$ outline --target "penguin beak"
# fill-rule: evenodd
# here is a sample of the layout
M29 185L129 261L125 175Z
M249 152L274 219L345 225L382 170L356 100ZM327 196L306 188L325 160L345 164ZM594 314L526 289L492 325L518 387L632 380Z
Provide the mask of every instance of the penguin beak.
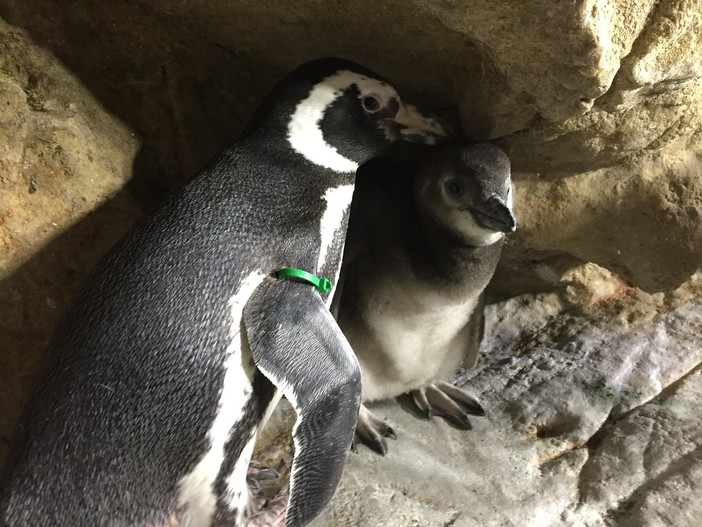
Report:
M494 194L485 201L470 208L474 212L477 219L484 227L496 231L506 233L514 232L516 228L516 220L510 208L500 196Z
M400 103L399 110L391 120L391 124L396 126L389 127L394 139L400 139L427 144L437 144L441 138L448 136L448 127L443 124L438 118L424 115L415 106Z

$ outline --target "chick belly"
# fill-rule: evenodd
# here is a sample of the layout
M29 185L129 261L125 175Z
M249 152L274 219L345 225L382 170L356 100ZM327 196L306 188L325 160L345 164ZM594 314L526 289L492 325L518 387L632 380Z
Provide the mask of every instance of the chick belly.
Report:
M372 327L355 343L351 341L358 358L362 375L362 397L365 402L380 400L395 397L439 380L444 380L452 375L462 364L467 346L467 337L465 330L467 318L459 317L459 320L426 316L419 320L414 317L400 319L389 317L375 318Z

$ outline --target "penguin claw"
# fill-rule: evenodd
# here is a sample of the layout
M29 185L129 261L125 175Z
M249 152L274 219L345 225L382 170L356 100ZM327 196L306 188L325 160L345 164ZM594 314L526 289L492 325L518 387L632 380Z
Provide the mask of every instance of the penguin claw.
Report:
M359 414L355 437L352 446L352 450L356 451L356 446L358 442L364 444L379 455L383 456L387 453L388 447L385 438L396 439L395 431L381 419L377 417L362 405Z
M255 494L263 494L264 492L263 486L266 486L265 483L278 479L280 475L276 470L264 467L257 462L253 461L252 460L247 470L246 480L249 486Z
M279 485L271 484L271 481L279 479L280 475L276 470L265 467L259 463L252 460L247 470L247 479L251 492L251 496L248 506L248 516L245 527L285 527L285 519L289 496L289 492L286 485L281 489Z
M445 382L441 382L434 386L447 395L453 400L460 405L467 414L478 416L485 416L486 412L485 411L478 401L461 388L459 388L452 384Z
M485 411L479 403L465 391L451 384L444 382L440 382L413 391L412 396L415 403L421 412L429 419L435 414L441 416L458 428L464 430L471 430L472 426L468 415L485 416Z
M388 448L387 443L384 438L374 435L370 437L364 437L360 441L377 454L381 456L385 456L387 452Z
M259 463L255 461L251 461L247 470L247 479L254 481L258 481L275 479L279 477L279 473L275 470L271 468L265 467Z
M432 408L427 399L425 389L421 388L422 389L415 390L411 392L412 397L415 405L419 409L421 416L427 420L431 420L433 416Z

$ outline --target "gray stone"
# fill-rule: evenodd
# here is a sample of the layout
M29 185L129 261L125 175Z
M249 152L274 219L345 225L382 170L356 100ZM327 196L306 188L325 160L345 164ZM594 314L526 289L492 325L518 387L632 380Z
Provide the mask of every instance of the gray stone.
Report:
M536 526L689 526L700 517L699 486L702 473L702 422L698 408L702 401L702 304L699 297L702 275L692 285L674 295L646 295L629 290L576 314L555 295L516 298L489 307L487 338L478 368L457 377L485 406L488 417L473 419L473 431L460 432L438 418L424 423L391 401L374 407L375 414L386 417L399 435L384 458L365 450L352 454L339 491L316 525L355 526Z

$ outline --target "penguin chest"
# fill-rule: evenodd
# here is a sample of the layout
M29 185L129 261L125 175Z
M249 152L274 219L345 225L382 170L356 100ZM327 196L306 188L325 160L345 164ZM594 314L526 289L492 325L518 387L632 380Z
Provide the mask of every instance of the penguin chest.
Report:
M217 412L207 431L207 448L197 463L179 482L179 506L184 512L188 525L209 526L218 508L224 503L237 519L236 525L243 524L247 510L249 497L246 476L256 437L258 423L245 417L245 411L254 395L252 382L255 370L246 338L242 335L241 322L243 307L255 289L266 276L262 271L254 271L245 277L238 290L228 301L231 318L230 339L226 352L223 378ZM238 457L233 463L227 462L231 451L239 451ZM239 437L232 436L237 427L241 428ZM218 489L217 481L225 482Z
M380 294L369 300L363 313L363 334L350 337L352 346L357 353L362 372L363 384L363 398L367 401L393 397L438 380L445 380L460 367L469 348L470 330L468 323L478 301L478 296L471 296L458 302L450 302L444 297L433 293L419 294L405 288L399 288L388 295Z
M333 283L337 284L340 267L340 259L343 252L345 235L348 222L348 215L353 194L354 184L347 184L327 189L323 197L324 203L324 210L319 224L320 250L317 265L317 271L325 276L329 275Z

